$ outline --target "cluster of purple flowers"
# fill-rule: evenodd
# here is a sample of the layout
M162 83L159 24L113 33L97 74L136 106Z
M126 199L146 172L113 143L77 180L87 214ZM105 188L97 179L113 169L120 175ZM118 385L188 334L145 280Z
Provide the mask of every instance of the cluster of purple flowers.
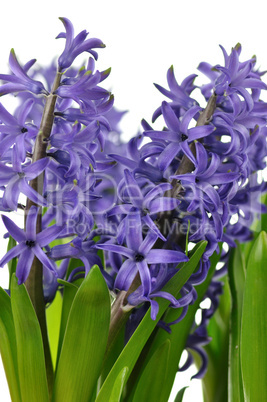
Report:
M9 234L19 244L5 255L0 262L1 267L18 255L17 276L21 284L28 278L34 256L42 262L44 269L44 291L46 302L51 302L58 287L57 278L73 280L82 274L86 275L94 264L99 265L110 289L116 293L122 290L127 291L136 282L127 301L134 306L152 306L151 315L154 320L159 309L154 297L167 298L174 308L183 307L180 321L197 296L194 286L204 281L210 266L210 258L220 242L234 248L236 240L246 241L251 238L250 226L256 213L262 212L259 196L265 189L265 183L259 183L257 173L265 167L267 104L260 99L261 90L266 90L267 86L261 79L262 73L255 69L255 57L242 63L239 59L242 47L236 46L229 55L223 50L225 66L213 66L202 62L198 69L209 78L209 83L198 87L193 83L197 75L191 75L178 85L172 67L167 71L168 90L156 84L157 89L167 98L154 113L153 121L164 118L163 130L156 130L146 121L142 121L143 131L125 145L120 139L119 122L123 114L114 109L114 96L100 85L110 74L110 69L101 72L95 69L96 49L105 47L99 39L87 39L87 31L82 31L75 38L71 21L61 17L66 32L57 36L66 40L65 48L58 61L47 68L32 68L36 60L20 65L13 50L10 54L10 74L0 76L4 83L0 88L0 95L16 93L20 103L12 115L0 103L0 181L1 189L0 210L7 212L21 208L26 210L26 225L25 232L5 216L3 221ZM176 272L179 264L189 260L184 245L188 241L193 244L206 239L207 246L197 270L184 286L178 300L161 289ZM90 52L88 63L79 69L71 65L76 57L83 52ZM70 258L81 260L81 265L65 278ZM203 108L192 96L193 91L201 91L206 104ZM43 207L42 230L36 234L36 220ZM218 287L215 282L220 273L216 272L211 288L218 294ZM20 194L27 196L28 204L24 206ZM52 248L48 245L56 239L59 243ZM44 151L40 152L40 137ZM196 337L191 346L196 349Z

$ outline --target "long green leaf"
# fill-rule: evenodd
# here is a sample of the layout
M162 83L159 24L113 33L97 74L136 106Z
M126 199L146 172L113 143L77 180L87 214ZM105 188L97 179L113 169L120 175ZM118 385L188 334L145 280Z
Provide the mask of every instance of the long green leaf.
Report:
M128 369L128 367L124 367L121 371L116 379L114 384L112 388L111 395L109 401L110 402L119 402L122 395L123 389L124 386L126 381Z
M60 325L62 306L62 297L59 291L57 291L54 299L50 305L48 306L46 310L47 328L52 360L54 369L55 369L56 365L57 354L58 348L59 339Z
M150 359L142 374L139 381L134 395L133 402L165 402L162 398L162 392L166 374L167 374L167 370L166 370L168 363L170 348L170 340L167 339L155 352Z
M48 402L49 400L46 374L44 353L41 332L38 320L35 312L25 287L26 286L17 284L17 279L13 273L11 284L11 304L14 321L17 347L18 369L22 402Z
M130 375L137 360L144 346L157 324L159 320L168 307L169 301L162 298L156 298L159 306L159 311L156 320L151 320L151 312L150 308L118 358L100 390L96 400L98 402L105 402L109 400L112 385L119 374L123 367L127 366L129 369L127 375ZM195 247L195 251L189 262L185 263L182 267L166 285L163 290L172 294L177 297L182 287L187 281L196 268L197 265L206 247L206 242L201 242Z
M245 277L245 264L244 257L239 243L235 249L233 249L231 255L228 266L228 274L232 303L230 321L229 348L228 398L230 402L243 402L244 398L240 360L240 347L241 327L241 323Z
M13 402L21 402L20 393L19 380L17 362L17 350L15 330L11 306L11 302L10 298L6 292L0 287L0 350L7 380L11 397Z
M107 342L110 317L110 300L108 288L102 275L98 267L94 266L87 275L77 292L71 307L64 338L57 370L54 388L53 399L54 402L74 402L72 401L86 402L90 400L99 376Z
M219 306L209 322L207 328L208 335L211 337L211 341L204 348L208 357L208 364L207 371L202 380L203 393L205 402L223 402L227 401L228 387L228 361L229 339L229 320L231 308L231 302L230 291L228 282L224 276L223 294L220 297L219 302ZM195 355L196 366L200 367L200 358L198 354Z
M83 282L80 278L79 280L75 281L75 284L62 280L58 280L59 284L64 284L63 296L61 312L61 319L60 326L58 343L57 350L57 361L56 366L57 366L59 359L66 328L70 310L75 296L77 292L79 285ZM68 269L67 276L68 277L72 270L84 263L82 263L79 259L71 259L69 265Z
M242 250L246 264L248 261L250 252L255 242L255 240L260 232L263 231L267 232L267 213L262 213L259 218L254 221L250 229L253 231L253 238L251 241L243 243L240 246ZM261 197L261 201L267 208L267 194L265 194Z
M241 366L244 390L245 400L250 402L267 401L267 388L266 384L267 378L267 304L266 294L267 272L267 233L261 232L256 240L254 245L251 251L247 267L247 271L244 291L243 304L241 327Z

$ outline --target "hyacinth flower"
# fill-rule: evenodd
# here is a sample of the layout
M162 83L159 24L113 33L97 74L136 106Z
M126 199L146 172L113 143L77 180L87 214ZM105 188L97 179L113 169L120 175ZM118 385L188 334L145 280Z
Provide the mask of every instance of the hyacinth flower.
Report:
M142 176L150 178L154 181L155 180L158 184L162 179L163 181L163 172L158 170L157 168L145 160L147 156L148 155L144 156L136 161L131 158L118 154L111 153L107 155L117 162L130 169L136 173L142 175ZM162 146L159 151L159 148L157 151L158 154L163 148Z
M100 196L90 190L95 185L88 180L78 183L77 180L74 182L68 182L59 189L47 189L45 193L45 198L47 202L47 211L43 219L43 224L46 225L55 219L58 222L65 222L66 224L65 228L62 233L64 237L70 234L76 233L80 237L85 238L93 227L94 225L94 219L92 213L89 208L91 202L100 198Z
M209 135L214 131L214 127L209 125L187 128L193 117L202 110L199 106L194 106L187 111L183 116L181 122L172 109L172 107L166 102L162 102L162 113L167 126L167 130L160 131L152 130L148 130L143 133L153 140L164 140L168 142L168 144L164 150L160 155L158 159L158 166L160 170L166 170L181 149L187 157L195 164L195 159L189 147L189 143L195 140Z
M16 117L12 116L4 107L1 103L0 106L0 118L1 122L0 127L0 131L4 136L0 143L1 145L1 156L5 155L5 154L10 148L14 143L17 146L12 148L14 153L15 149L18 154L18 159L22 162L24 162L26 156L26 152L31 150L31 140L35 138L37 134L37 129L31 124L25 122L32 108L34 103L33 99L28 99L19 110Z
M97 60L97 53L91 49L98 48L104 48L105 46L101 40L95 38L91 38L86 40L88 34L85 30L80 32L74 39L74 31L72 23L66 18L60 18L66 30L66 33L60 33L56 38L65 38L66 40L65 48L63 52L58 59L58 64L61 72L62 71L71 66L76 57L80 54L84 52L88 52L94 56Z
M170 264L183 262L188 260L187 256L183 253L175 250L153 249L152 248L158 237L154 232L149 232L143 240L142 234L142 227L140 217L138 213L132 216L127 222L126 233L126 243L127 247L119 245L107 243L100 244L98 243L95 247L103 250L121 254L122 255L127 258L122 265L116 278L114 286L121 290L128 290L137 273L140 275L142 287L142 292L144 296L148 296L151 290L151 279L148 264L158 264L163 263Z
M192 74L182 81L181 86L177 82L174 73L174 68L172 65L167 72L167 79L169 90L167 90L160 85L154 84L157 89L165 96L172 100L170 104L171 106L179 116L183 115L183 112L187 111L192 107L199 104L198 102L190 97L191 92L197 87L193 83L197 76L196 74ZM162 109L160 106L153 114L152 119L153 123L162 113Z
M171 179L181 180L182 184L190 183L193 193L193 198L188 208L188 212L194 210L199 203L203 201L206 208L211 212L218 210L220 210L221 204L219 195L213 185L220 185L228 183L233 183L234 181L239 179L240 175L234 172L220 172L221 165L219 157L215 154L208 155L201 143L196 143L196 159L197 161L195 170L191 173L171 176ZM209 155L210 157L210 163L209 160Z
M35 256L41 261L44 267L54 272L55 276L57 276L57 272L53 264L42 249L54 240L58 235L62 229L62 227L55 225L52 226L39 233L36 233L36 224L38 212L38 208L33 206L29 210L28 216L27 214L26 228L25 232L14 224L12 220L5 216L1 217L9 233L19 244L12 249L1 259L0 264L1 267L15 257L19 256L16 272L19 284L24 283L29 274L33 260Z
M76 81L71 80L70 85L67 80L62 82L61 86L54 92L62 98L70 98L77 102L80 106L92 100L97 100L105 98L109 98L110 94L107 90L97 86L103 79L103 75L107 77L109 73L109 71L102 73L96 71L94 75L89 69L82 77L78 77Z
M81 125L79 124L74 125L72 131L68 133L62 133L54 134L51 138L50 142L53 148L63 151L67 152L69 155L69 168L65 175L67 177L73 176L79 172L81 165L89 167L90 163L95 168L95 159L93 155L97 148L97 145L93 143L97 138L100 131L99 124L95 121L91 122L93 123L88 124L86 128L81 129Z
M111 110L113 110L114 96L111 94L107 100L106 98L98 100L97 104L93 104L93 108L91 105L88 105L88 101L82 104L80 109L69 107L70 106L67 102L63 102L57 106L57 110L54 115L58 118L59 122L62 120L73 123L77 121L82 124L87 125L93 121L97 121L103 126L110 130L110 118L108 119L104 116ZM117 129L113 131L117 131ZM66 99L63 100L66 101Z
M23 68L19 63L17 59L13 48L10 53L9 60L9 65L11 70L13 74L0 74L0 79L8 82L0 86L0 96L2 96L11 93L15 93L24 91L28 91L38 95L38 94L42 94L47 95L48 93L41 82L32 79L28 76Z
M145 196L140 188L138 183L128 169L124 169L124 180L119 184L118 191L123 204L117 205L107 212L108 217L117 214L127 215L127 219L131 217L131 213L136 214L138 210L144 224L145 224L160 238L165 241L166 239L161 233L151 217L151 215L155 215L160 212L173 210L179 205L180 201L174 198L166 197L165 198L164 193L172 188L171 184L167 183L162 183L147 191ZM121 228L124 232L124 224Z
M93 247L95 243L91 240L86 240L84 241L80 238L76 238L69 243L62 245L58 245L54 247L48 253L50 258L56 260L67 258L73 258L80 259L84 264L84 269L87 274L92 266L96 264L101 266L101 261L99 257L96 252L95 248Z
M214 67L223 73L217 79L215 83L215 90L218 95L225 93L230 96L233 92L238 93L244 98L248 106L252 105L251 98L245 88L256 89L266 89L266 84L259 80L251 74L251 71L255 60L248 60L246 63L240 64L238 56L238 49L233 49L229 57L223 47L222 48L225 59L226 67L220 66Z
M39 160L32 164L24 166L19 163L15 160L13 160L13 166L11 167L0 162L0 172L1 170L0 184L4 186L3 201L3 205L5 208L9 208L13 210L17 210L17 206L19 198L20 193L22 193L31 200L39 205L46 205L46 200L31 187L28 182L33 179L40 175L48 165L49 160L45 158Z

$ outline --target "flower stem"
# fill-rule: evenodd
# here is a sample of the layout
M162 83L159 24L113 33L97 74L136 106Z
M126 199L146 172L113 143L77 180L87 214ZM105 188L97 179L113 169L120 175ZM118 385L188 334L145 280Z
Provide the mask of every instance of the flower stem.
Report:
M53 369L51 355L48 338L46 320L44 295L43 294L43 267L41 262L36 258L34 258L30 273L25 283L25 285L36 313L40 326L43 340L47 377L49 391L50 395L52 394L53 380ZM47 96L39 131L35 143L32 159L32 163L46 156L47 143L51 133L54 119L54 112L57 96L53 93L59 86L61 78L61 73L57 73L52 89L51 93ZM41 195L43 194L44 172L30 182L30 186ZM39 208L39 212L37 217L36 234L42 231L42 208ZM25 212L25 222L26 224L27 214L31 206L36 204L27 198Z
M117 297L112 306L111 314L110 327L107 347L106 352L106 354L108 354L113 345L117 338L122 327L128 319L130 312L133 307L134 306L128 305L127 304L127 292L125 291L120 291Z
M111 314L110 325L108 341L107 345L106 354L108 354L116 340L122 327L126 322L130 314L130 311L135 307L129 304L128 304L127 300L128 296L136 290L140 286L141 282L139 273L137 273L130 287L127 292L125 291L120 291L117 296L113 304L112 303Z

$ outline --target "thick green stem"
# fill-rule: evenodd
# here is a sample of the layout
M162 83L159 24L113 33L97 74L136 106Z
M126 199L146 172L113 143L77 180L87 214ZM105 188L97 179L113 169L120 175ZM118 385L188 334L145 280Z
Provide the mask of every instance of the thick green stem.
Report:
M123 326L126 322L133 307L133 306L127 304L126 291L120 291L112 307L109 332L108 341L106 352L106 355L108 355L120 332Z
M36 258L34 258L30 273L25 283L29 295L37 315L40 325L43 341L46 366L48 385L50 393L52 395L53 379L53 369L49 344L47 330L45 308L45 303L43 293L43 270L42 263ZM51 133L54 119L54 112L57 96L53 93L59 86L61 77L61 73L57 73L53 86L52 91L47 97L41 122L39 131L36 139L32 158L32 162L35 162L40 159L46 157L47 143ZM43 191L44 174L43 173L30 182L31 187L40 194L42 195ZM39 233L42 229L42 208L39 208L39 211L37 219L36 232ZM27 213L32 205L37 205L27 198L25 213L25 223L27 218Z
M112 305L111 312L110 326L109 330L109 334L106 352L106 358L116 341L123 326L127 321L131 311L135 307L127 303L128 296L136 290L140 286L141 282L139 273L137 273L130 287L127 292L125 291L120 291L117 295L116 299Z

